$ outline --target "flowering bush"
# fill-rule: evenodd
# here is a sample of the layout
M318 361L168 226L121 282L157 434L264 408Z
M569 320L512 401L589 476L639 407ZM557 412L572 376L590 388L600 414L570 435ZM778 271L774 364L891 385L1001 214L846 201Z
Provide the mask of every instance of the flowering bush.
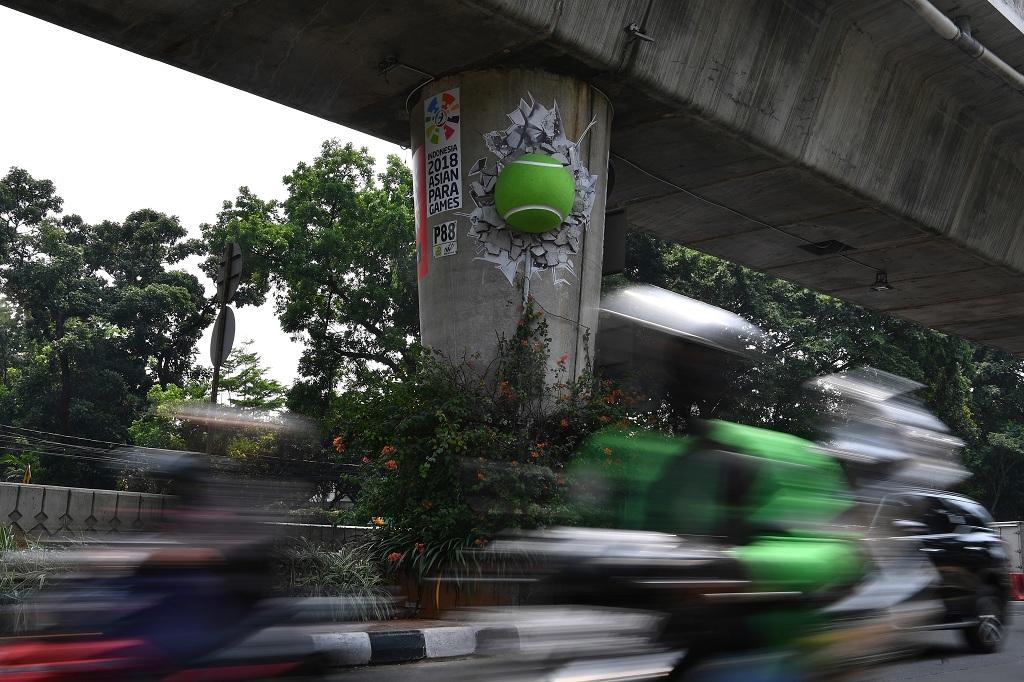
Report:
M513 337L499 342L498 358L486 374L469 361L456 364L424 352L414 373L400 381L391 381L349 403L351 412L339 415L338 433L345 433L346 458L360 471L348 482L356 494L356 511L374 525L380 558L390 567L409 566L426 572L462 548L482 546L501 529L537 527L554 523L571 523L577 518L566 489L563 471L585 437L605 424L630 418L634 398L587 372L577 379L568 376L566 355L548 368L549 339L543 313L528 304Z

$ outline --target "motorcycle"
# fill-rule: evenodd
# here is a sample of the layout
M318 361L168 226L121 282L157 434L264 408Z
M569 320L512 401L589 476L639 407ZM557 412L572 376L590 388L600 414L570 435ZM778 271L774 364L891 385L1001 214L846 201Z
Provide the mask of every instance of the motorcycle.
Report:
M501 558L507 574L508 565L522 566L534 584L529 607L518 611L520 648L515 665L531 664L545 671L546 679L622 679L623 671L638 671L675 680L844 680L898 654L897 634L929 619L935 604L921 598L934 578L933 573L875 562L862 581L823 591L767 590L751 581L730 549L705 538L640 531L575 528L556 528L497 540L489 550ZM493 618L510 618L507 610Z
M67 579L62 588L50 591L37 601L32 617L36 624L34 633L0 642L0 678L17 682L62 682L66 680L156 680L172 682L282 679L320 673L325 665L310 636L286 626L296 617L296 606L287 601L251 598L230 586L231 574L225 575L225 566L198 562L190 565L144 562L125 573L122 566L104 566L94 558L88 564L93 572ZM166 556L166 550L142 554Z

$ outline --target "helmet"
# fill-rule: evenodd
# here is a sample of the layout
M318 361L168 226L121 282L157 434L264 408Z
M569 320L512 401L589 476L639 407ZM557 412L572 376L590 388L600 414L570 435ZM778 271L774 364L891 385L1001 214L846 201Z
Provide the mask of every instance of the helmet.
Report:
M864 478L912 484L948 487L964 479L968 474L958 461L963 442L951 434L947 426L934 416L912 393L923 388L922 384L873 368L860 369L821 377L810 382L813 387L824 392L835 411L823 447L847 464L847 468Z

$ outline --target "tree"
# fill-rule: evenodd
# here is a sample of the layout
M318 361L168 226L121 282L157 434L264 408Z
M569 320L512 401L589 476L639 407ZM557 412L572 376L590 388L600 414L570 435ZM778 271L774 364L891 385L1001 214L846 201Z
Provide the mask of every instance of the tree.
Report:
M309 414L324 415L340 384L365 380L370 374L404 372L412 366L414 355L411 351L418 332L414 238L410 172L397 156L388 157L385 170L374 178L373 160L365 150L328 140L312 164L301 163L284 180L289 196L281 203L261 200L243 187L235 201L225 203L216 223L202 226L210 255L204 267L212 274L225 241L236 240L244 246L248 259L237 299L239 304L258 303L272 293L283 330L305 341L306 347L299 364L300 378L290 395L289 406Z
M626 279L654 284L737 313L760 327L765 335L759 362L737 380L736 388L724 400L696 405L697 412L706 417L721 417L807 436L814 436L820 419L820 407L805 387L806 382L818 376L860 366L871 366L927 384L923 394L932 409L962 434L970 438L973 426L969 418L971 344L893 317L871 311L685 247L662 243L651 235L630 234L628 242Z
M85 253L91 268L110 277L111 297L108 315L111 321L126 331L124 338L125 351L133 357L144 359L149 373L138 390L146 391L150 380L162 386L185 381L194 367L197 341L213 319L213 304L206 298L202 283L192 274L167 268L202 250L200 240L186 240L186 231L175 217L148 209L130 213L123 223L106 221L86 229Z
M51 182L37 179L15 167L0 182L0 235L6 247L0 255L0 290L6 309L0 317L0 356L4 361L2 388L0 392L0 422L65 435L123 442L129 425L142 407L150 385L183 379L194 370L195 343L212 316L199 280L187 273L166 269L196 249L197 243L184 240L185 232L176 219L148 210L134 212L122 223L104 222L92 227L74 215L59 215L63 204ZM89 459L55 451L47 453L44 465L53 482L93 485L108 476Z
M925 386L919 394L927 404L965 443L963 461L975 475L963 487L1003 518L1024 518L1024 447L1021 429L1024 424L1024 361L918 325L866 309L678 245L667 245L649 234L628 235L626 275L612 279L609 284L629 280L655 284L738 313L765 331L761 360L735 382L734 389L721 401L695 405L698 414L735 420L815 438L823 408L803 386L814 377L860 366L872 366L920 382Z
M981 347L976 350L974 361L976 372L973 383L971 415L978 425L976 436L972 441L966 454L966 462L976 476L965 485L967 491L986 504L997 518L1010 519L1024 519L1024 451L1024 361L999 350Z
M286 388L279 382L267 376L267 368L263 366L259 355L251 349L253 340L247 340L226 359L222 365L223 376L220 381L220 389L230 405L244 409L268 411L279 410L284 406Z

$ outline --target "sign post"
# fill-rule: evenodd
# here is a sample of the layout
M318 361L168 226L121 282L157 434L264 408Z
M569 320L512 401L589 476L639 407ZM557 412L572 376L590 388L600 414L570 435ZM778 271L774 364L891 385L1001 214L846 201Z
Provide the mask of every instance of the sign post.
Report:
M237 243L228 242L221 257L217 280L218 315L214 327L211 343L211 361L213 368L211 403L217 403L221 366L232 350L235 330L235 323L233 310L227 306L233 299L240 280L242 260L241 249Z
M231 242L226 244L220 260L217 278L217 294L218 312L211 339L210 359L213 366L213 372L211 392L211 403L217 404L221 366L232 350L235 332L235 320L233 311L228 305L233 299L240 280L242 261L241 249L237 243ZM214 425L211 420L207 427L207 452L212 454Z

